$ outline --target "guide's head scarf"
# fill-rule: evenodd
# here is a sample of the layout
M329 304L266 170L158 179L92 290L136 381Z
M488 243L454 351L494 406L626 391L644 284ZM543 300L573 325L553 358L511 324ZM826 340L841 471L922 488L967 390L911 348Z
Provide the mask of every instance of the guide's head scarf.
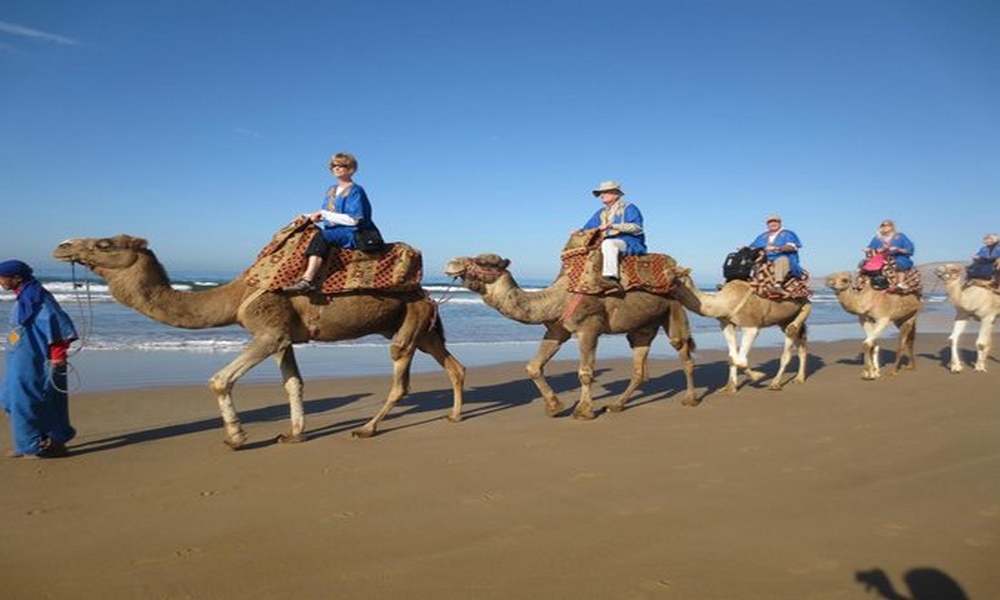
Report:
M29 265L16 259L0 262L0 276L9 277L21 277L21 283L17 289L17 303L15 315L17 324L22 326L42 302L45 291L42 285L33 276L33 271Z

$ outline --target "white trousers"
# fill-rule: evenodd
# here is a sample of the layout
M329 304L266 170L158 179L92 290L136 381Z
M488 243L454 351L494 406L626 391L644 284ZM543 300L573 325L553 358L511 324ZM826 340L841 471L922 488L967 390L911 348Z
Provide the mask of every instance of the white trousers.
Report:
M603 256L602 275L606 277L610 277L619 278L619 254L625 251L626 247L625 242L619 239L607 238L602 241L601 246L601 251Z

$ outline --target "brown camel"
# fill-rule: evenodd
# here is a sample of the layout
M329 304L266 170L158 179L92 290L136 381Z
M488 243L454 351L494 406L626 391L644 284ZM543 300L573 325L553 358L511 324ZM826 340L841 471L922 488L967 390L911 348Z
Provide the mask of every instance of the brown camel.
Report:
M239 378L270 355L276 357L290 404L291 432L278 438L283 442L304 441L303 383L292 345L312 340L333 341L358 338L372 333L391 338L390 353L393 363L393 383L385 403L374 417L352 433L360 438L375 435L378 423L409 390L410 367L416 348L431 355L448 373L453 387L453 406L448 418L452 421L460 421L465 369L446 349L442 324L434 303L420 291L401 293L356 292L328 297L316 295L290 297L248 286L244 274L216 289L194 292L174 291L165 270L143 239L123 235L107 238L77 238L60 243L52 253L57 260L82 264L107 281L114 299L155 320L171 326L196 329L239 324L253 336L244 352L208 380L219 404L225 428L225 442L236 450L247 440L232 400L232 391Z
M756 294L750 282L739 280L729 281L716 293L703 292L694 284L688 269L677 271L677 286L672 293L686 308L700 315L718 320L727 343L729 358L729 374L727 384L722 391L726 393L736 393L738 389L738 374L741 369L754 382L761 380L765 374L750 368L748 354L760 330L765 327L778 326L783 331L785 338L777 374L768 387L772 390L781 390L783 375L791 359L793 348L798 350L798 372L794 380L798 384L805 383L807 351L806 321L813 307L807 298L793 299L767 299Z
M959 339L970 319L979 321L979 329L976 345L977 356L974 371L987 372L986 362L990 352L993 324L1000 310L1000 294L984 285L972 284L963 286L964 267L954 264L946 264L935 269L935 274L944 282L948 299L956 310L954 325L949 339L951 343L951 354L949 367L952 373L959 373L963 369L958 350Z
M672 345L680 355L688 387L682 403L689 406L697 405L693 379L694 363L692 357L694 346L687 315L678 303L666 296L635 290L616 296L587 295L569 292L566 273L561 273L551 285L537 292L523 291L508 270L509 261L494 254L484 254L473 258L461 257L450 259L445 268L446 275L461 279L467 288L482 295L485 303L509 318L524 323L545 325L546 331L538 350L525 369L544 398L547 415L552 416L562 411L563 406L544 378L544 367L564 344L575 334L578 338L580 354L578 376L581 386L581 396L574 409L574 418L592 419L595 415L591 393L598 340L602 334L625 333L632 352L632 375L626 390L606 408L613 412L621 411L637 387L647 379L647 361L651 343L661 326L665 329Z
M826 285L834 291L842 307L849 313L857 315L865 333L865 338L862 344L864 363L861 379L872 380L881 377L880 352L879 339L891 322L900 330L896 358L892 374L896 374L900 371L904 358L908 358L907 369L915 369L914 348L917 316L922 306L921 297L915 294L902 294L890 293L886 290L875 290L866 285L858 291L852 280L852 274L847 271L829 276L826 280Z

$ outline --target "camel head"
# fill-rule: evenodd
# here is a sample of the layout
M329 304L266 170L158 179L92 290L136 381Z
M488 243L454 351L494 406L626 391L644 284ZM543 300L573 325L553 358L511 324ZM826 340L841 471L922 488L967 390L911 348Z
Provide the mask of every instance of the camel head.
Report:
M475 257L459 257L453 258L447 262L444 271L447 276L454 278L461 278L465 286L475 292L482 293L484 286L495 282L507 272L510 261L495 254L482 254Z
M955 264L945 264L937 267L934 271L937 277L946 283L959 280L962 278L964 270L962 266Z
M106 271L119 270L127 268L134 264L138 257L140 252L149 252L146 248L147 243L145 239L138 238L127 235L119 235L114 237L104 238L74 238L61 242L53 251L52 256L59 261L82 264L100 274L102 270Z
M843 272L829 275L825 281L826 286L837 292L848 290L852 285L852 275L848 272Z

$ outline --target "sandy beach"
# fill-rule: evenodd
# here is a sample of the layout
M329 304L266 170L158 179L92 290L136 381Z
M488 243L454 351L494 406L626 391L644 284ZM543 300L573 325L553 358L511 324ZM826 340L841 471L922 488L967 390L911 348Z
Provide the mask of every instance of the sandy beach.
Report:
M776 392L748 384L735 395L724 395L725 353L715 349L699 352L696 376L701 406L682 407L683 377L676 359L653 360L650 378L624 412L581 423L567 415L545 418L542 402L519 362L469 369L464 422L445 421L451 399L447 377L440 371L415 373L411 395L391 413L374 439L354 440L349 431L373 415L389 386L386 375L306 381L307 443L280 446L272 440L288 429L288 410L280 384L260 382L237 387L235 398L251 443L238 453L224 447L217 405L203 385L74 394L71 413L79 433L68 458L49 460L6 459L0 462L0 599L151 599L396 598L419 599L844 599L849 598L988 599L1000 591L1000 361L991 357L988 373L951 374L942 362L947 351L945 335L918 336L918 369L870 383L860 379L859 341L812 344L807 382ZM617 358L599 363L598 402L608 401L625 388L630 362ZM572 354L549 368L550 382L568 407L579 393ZM780 350L760 347L750 357L772 375ZM0 443L9 447L9 430L4 420Z

